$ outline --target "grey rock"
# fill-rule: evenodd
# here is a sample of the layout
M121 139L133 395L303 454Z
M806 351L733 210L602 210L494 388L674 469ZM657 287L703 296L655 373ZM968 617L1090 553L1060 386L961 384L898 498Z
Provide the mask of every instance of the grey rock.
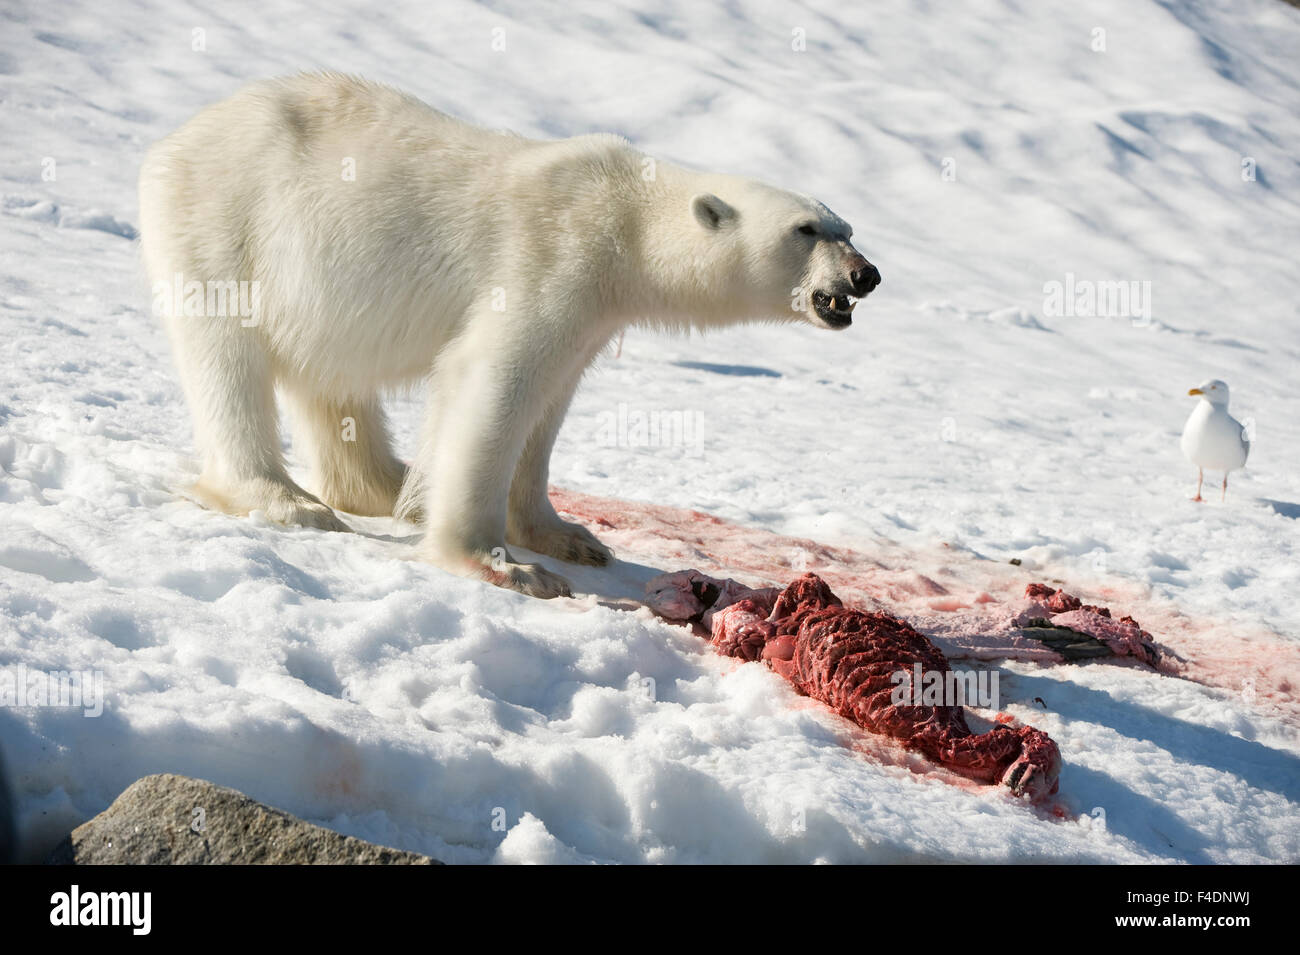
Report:
M281 810L264 805L235 790L201 780L170 774L144 776L131 785L103 812L75 829L52 853L51 864L441 864L426 856L375 845L304 821Z

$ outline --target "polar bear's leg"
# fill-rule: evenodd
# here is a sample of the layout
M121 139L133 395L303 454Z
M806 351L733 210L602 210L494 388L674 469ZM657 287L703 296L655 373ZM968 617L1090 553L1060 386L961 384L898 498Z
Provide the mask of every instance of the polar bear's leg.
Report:
M314 488L323 502L336 509L364 516L387 516L392 514L407 468L392 453L382 404L376 395L350 399L335 399L311 393L306 386L294 384L285 389L294 413L293 437L302 447L312 466Z
M578 382L576 378L559 399L550 405L530 436L515 471L509 497L507 524L508 541L567 562L599 566L607 565L613 553L583 526L562 520L551 505L548 494L549 463L553 447Z
M177 361L194 422L196 442L203 457L203 472L193 490L207 505L237 515L260 509L272 521L338 531L348 530L326 505L293 482L285 469L281 453L271 368L255 330L220 318L170 317L168 321Z
M556 388L546 373L547 352L535 343L497 341L485 350L469 335L441 357L434 373L436 406L429 409L437 422L429 428L418 466L425 499L426 536L422 547L431 561L451 572L480 578L509 589L544 598L572 594L568 581L538 565L519 563L506 549L506 519L511 480L526 442ZM502 319L495 315L489 321L498 325Z

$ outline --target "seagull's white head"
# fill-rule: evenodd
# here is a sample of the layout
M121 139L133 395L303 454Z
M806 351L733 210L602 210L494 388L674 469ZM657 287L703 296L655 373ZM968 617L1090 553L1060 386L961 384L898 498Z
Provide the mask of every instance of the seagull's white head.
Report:
M1197 387L1189 390L1189 396L1199 396L1212 405L1226 408L1229 402L1229 386L1221 380L1213 379L1204 382Z

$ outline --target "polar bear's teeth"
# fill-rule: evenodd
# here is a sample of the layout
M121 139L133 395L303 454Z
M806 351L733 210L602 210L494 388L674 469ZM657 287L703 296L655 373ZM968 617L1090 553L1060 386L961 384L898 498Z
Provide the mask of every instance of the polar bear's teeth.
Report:
M832 297L829 304L829 308L833 311L838 311L840 310L837 303L837 299L834 297Z

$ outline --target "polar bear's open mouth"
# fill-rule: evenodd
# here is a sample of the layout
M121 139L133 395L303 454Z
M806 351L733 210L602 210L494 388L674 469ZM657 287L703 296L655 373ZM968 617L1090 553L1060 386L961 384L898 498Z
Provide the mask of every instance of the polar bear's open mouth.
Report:
M836 329L844 328L850 325L852 321L852 311L858 299L850 295L842 294L832 295L822 291L814 291L812 301L815 313L827 326Z

